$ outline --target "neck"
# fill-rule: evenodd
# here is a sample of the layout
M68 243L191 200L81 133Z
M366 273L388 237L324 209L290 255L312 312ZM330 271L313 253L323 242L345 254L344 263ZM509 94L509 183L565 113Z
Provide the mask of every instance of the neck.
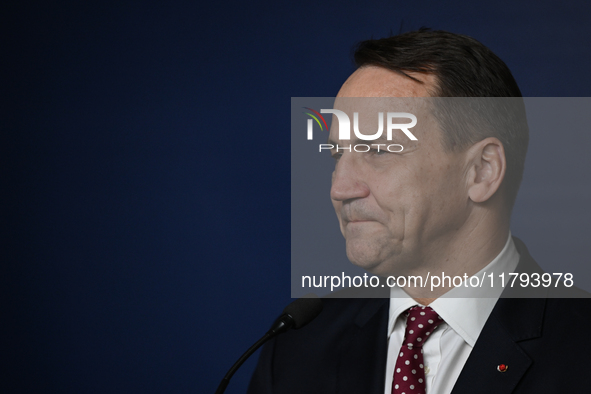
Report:
M419 303L420 305L427 306L431 304L431 303L437 299L438 298L412 298Z
M443 280L443 276L452 278L459 277L466 279L479 271L491 262L498 256L506 244L509 232L509 220L502 220L499 215L491 215L486 218L481 217L473 221L474 225L469 222L457 233L431 245L431 253L426 253L423 261L430 263L421 266L421 270L412 274L422 277L425 284L423 287L405 287L404 290L414 299L422 305L428 305L453 288L453 280ZM491 222L496 225L482 225Z

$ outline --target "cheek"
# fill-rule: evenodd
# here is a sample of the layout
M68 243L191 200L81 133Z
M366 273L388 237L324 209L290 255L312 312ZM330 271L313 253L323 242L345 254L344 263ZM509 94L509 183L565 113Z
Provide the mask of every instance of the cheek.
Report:
M450 169L447 171L443 171L433 174L430 178L428 183L423 186L425 191L422 197L424 200L424 204L428 204L430 208L428 213L433 216L430 220L445 220L451 223L460 218L467 201L465 194L465 189L459 169Z
M395 214L404 216L405 222L405 226L409 226L413 227L418 226L427 221L429 216L446 209L447 199L443 196L448 196L452 193L457 193L457 191L445 177L441 177L435 173L427 171L409 171L404 174L399 174L395 187L390 187L385 195L389 205L390 211Z

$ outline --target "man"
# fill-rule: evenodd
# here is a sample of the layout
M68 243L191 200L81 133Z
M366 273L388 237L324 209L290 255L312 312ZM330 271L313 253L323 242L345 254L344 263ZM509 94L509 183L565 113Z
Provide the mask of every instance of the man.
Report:
M522 272L534 276L542 273L521 242L510 236L510 217L523 171L528 135L521 99L491 100L483 112L477 98L461 105L429 98L436 97L522 97L518 87L506 65L487 48L472 38L440 31L422 30L384 39L362 42L354 55L358 68L341 87L334 105L344 111L352 111L349 98L425 97L426 105L414 105L422 125L415 130L417 140L406 143L401 153L374 149L360 154L349 148L359 141L341 139L334 124L329 137L336 163L330 195L346 242L347 255L351 262L378 276L409 275L424 278L433 273L470 277L482 273ZM496 287L483 298L473 292L467 297L451 284L431 293L420 287L392 288L389 299L326 299L323 313L305 328L278 337L264 348L249 393L487 393L588 391L591 383L586 374L589 341L582 335L591 324L586 301L545 297L549 289L531 288L537 298L499 298L502 288ZM344 295L356 296L354 292L345 289Z

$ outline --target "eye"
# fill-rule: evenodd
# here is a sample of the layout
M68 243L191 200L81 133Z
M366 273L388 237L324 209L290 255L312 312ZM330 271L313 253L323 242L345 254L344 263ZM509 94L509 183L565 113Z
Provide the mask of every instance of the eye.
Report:
M341 158L342 154L343 153L333 152L331 153L331 157L337 161Z
M371 149L368 153L375 156L379 156L389 153L384 149Z

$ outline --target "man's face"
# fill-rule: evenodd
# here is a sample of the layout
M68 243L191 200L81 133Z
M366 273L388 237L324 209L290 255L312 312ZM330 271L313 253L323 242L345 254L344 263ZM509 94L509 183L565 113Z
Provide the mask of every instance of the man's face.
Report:
M374 143L401 144L405 148L400 154L374 150L364 153L351 152L347 150L331 151L336 162L332 178L331 197L346 243L347 254L351 262L377 275L421 274L440 265L448 247L469 214L470 206L464 177L467 167L464 154L445 152L441 142L441 133L436 122L422 105L417 105L404 111L390 110L394 112L411 112L419 119L417 125L411 130L418 140L412 141L398 130L393 141L373 141L339 140L337 122L333 122L329 139L331 144L344 147L358 143ZM345 82L337 97L337 102L346 103L345 97L430 97L429 92L435 90L435 81L433 76L421 74L411 74L425 83L419 83L407 77L379 67L366 67L358 70ZM342 103L342 108L353 119L351 111L355 110ZM377 119L365 129L377 131ZM365 134L372 134L364 131L360 113L360 130ZM377 110L372 113L377 118Z

